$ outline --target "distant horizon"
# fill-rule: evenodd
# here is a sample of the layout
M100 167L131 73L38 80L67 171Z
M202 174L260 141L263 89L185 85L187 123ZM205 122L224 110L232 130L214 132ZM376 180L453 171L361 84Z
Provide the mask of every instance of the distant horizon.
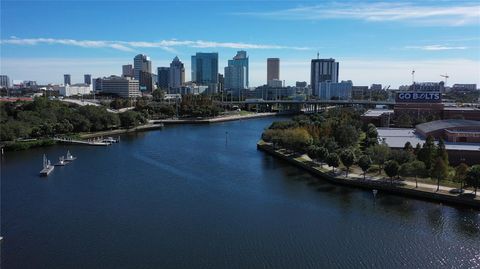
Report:
M266 85L267 58L280 58L280 79L293 86L297 80L310 83L310 60L317 58L317 51L321 58L333 58L340 63L339 80L351 80L356 85L368 86L376 82L394 88L412 83L411 71L415 69L415 82L437 82L445 80L440 75L449 74L447 84L464 83L480 84L480 6L477 2L427 1L411 3L377 2L365 1L341 3L327 1L319 4L297 1L262 2L251 5L248 1L204 2L125 1L120 5L113 5L108 1L95 2L95 9L91 9L90 1L1 1L1 52L0 74L9 76L11 80L33 80L40 84L63 83L63 74L72 74L72 83L83 82L83 74L92 74L93 78L121 74L122 64L133 64L133 57L140 53L148 55L152 61L152 73L156 73L156 67L167 66L177 54L186 67L186 81L190 80L190 56L198 52L219 52L219 73L223 74L224 68L238 50L246 50L249 57L250 87ZM132 17L131 10L146 4L150 7L142 10L142 16ZM38 14L56 14L38 20ZM168 11L158 16L158 10ZM203 12L213 16L202 16Z

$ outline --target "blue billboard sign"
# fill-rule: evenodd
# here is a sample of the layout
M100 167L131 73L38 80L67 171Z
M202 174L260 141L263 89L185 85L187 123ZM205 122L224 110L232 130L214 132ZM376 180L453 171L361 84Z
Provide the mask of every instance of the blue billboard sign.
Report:
M411 103L440 103L441 101L441 93L439 92L397 92L396 102Z

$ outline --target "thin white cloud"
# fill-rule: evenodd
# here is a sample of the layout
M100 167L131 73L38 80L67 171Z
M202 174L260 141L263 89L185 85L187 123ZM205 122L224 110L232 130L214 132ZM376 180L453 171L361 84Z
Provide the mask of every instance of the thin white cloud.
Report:
M235 42L219 42L198 40L194 41L190 40L164 40L156 42L138 41L116 41L94 40L57 39L51 38L20 38L12 36L8 39L1 40L0 44L17 45L29 45L31 46L44 44L53 45L63 45L90 48L110 48L123 51L133 51L137 48L159 48L174 53L176 52L175 47L208 48L220 48L243 49L276 49L299 50L306 50L310 49L306 47L286 46L278 45L258 44Z
M305 6L295 8L262 12L256 12L236 13L243 15L250 15L274 19L307 20L346 19L352 19L376 22L388 21L400 21L410 23L417 25L428 25L459 26L472 24L477 26L480 21L480 5L477 3L454 2L454 5L429 5L414 3L369 2L360 3L356 2L348 3L325 3L321 5Z
M448 81L449 86L455 83L475 83L480 85L480 78L478 74L480 70L480 61L474 60L457 58L424 60L414 59L401 59L343 58L336 58L340 63L339 80L352 80L355 85L369 85L373 83L381 83L392 88L411 83L411 70L415 69L415 80L420 81L439 81L444 79L439 75L448 73L450 77ZM129 61L123 58L2 58L0 69L12 79L36 80L40 83L61 83L63 79L63 74L68 73L72 75L72 79L75 83L83 81L83 74L90 74L94 77L106 76L121 73L121 65ZM280 60L280 79L285 80L287 85L295 85L295 81L310 81L310 59L302 58ZM266 67L266 61L255 61L250 61L250 86L256 86L265 84L267 78ZM169 64L170 60L162 58L151 60L158 66L165 66ZM186 80L190 80L190 61L184 61Z
M457 46L439 45L425 45L423 46L407 46L404 48L409 49L414 49L428 51L435 51L454 50L465 50L469 48L465 46Z

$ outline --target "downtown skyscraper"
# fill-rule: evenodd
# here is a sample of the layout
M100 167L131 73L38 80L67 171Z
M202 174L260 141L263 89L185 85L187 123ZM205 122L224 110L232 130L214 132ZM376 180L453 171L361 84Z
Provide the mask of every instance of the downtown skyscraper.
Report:
M191 59L192 81L198 84L208 86L209 93L216 93L218 85L218 53L201 53L197 52Z
M153 90L154 83L157 81L154 81L153 76L151 70L151 62L149 57L145 55L141 54L139 54L134 57L134 75L135 79L139 81L139 83L141 91L145 91L150 92Z
M184 64L180 61L178 57L176 56L173 60L170 65L169 72L169 81L168 79L169 88L178 88L182 86L185 82L185 71Z
M267 61L267 85L270 81L275 80L279 80L280 78L280 59L278 58L268 58Z
M311 64L311 86L313 95L318 95L319 83L324 82L337 83L339 75L339 63L335 61L336 60L332 58L326 59L320 59L312 59Z
M244 89L248 88L249 84L249 60L247 56L246 51L238 51L236 55L232 60L228 60L228 66L224 68L225 80L225 89Z

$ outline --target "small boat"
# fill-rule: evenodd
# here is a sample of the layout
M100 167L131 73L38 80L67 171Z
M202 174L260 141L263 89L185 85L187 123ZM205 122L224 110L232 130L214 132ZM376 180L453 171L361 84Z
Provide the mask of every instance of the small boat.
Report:
M72 156L70 152L71 151L67 151L66 158L65 157L64 161L69 162L76 160L76 157Z
M64 156L60 156L62 157L59 157L59 161L54 165L56 166L65 166L67 163L65 160Z
M120 141L118 140L117 140L112 137L107 137L109 138L105 138L101 141L103 142L113 144L113 143L117 143Z
M43 156L43 168L40 172L40 175L43 176L48 176L54 169L54 167L47 158L45 154Z

